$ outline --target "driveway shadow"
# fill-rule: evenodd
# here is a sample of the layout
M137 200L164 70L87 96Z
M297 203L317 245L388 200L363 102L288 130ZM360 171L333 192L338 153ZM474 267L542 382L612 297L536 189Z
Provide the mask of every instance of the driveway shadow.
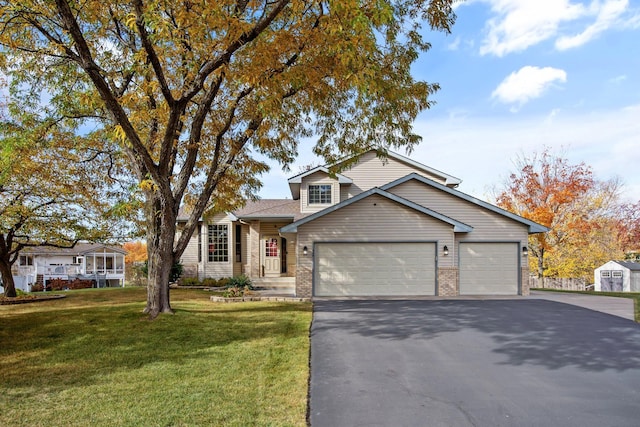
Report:
M546 300L440 300L394 301L317 301L314 305L314 320L311 330L312 336L334 329L347 333L385 340L400 340L415 339L430 340L446 334L469 330L488 335L494 345L490 351L507 356L502 365L538 365L552 370L570 366L587 371L600 371L611 370L622 371L640 368L640 325L628 320L578 307Z

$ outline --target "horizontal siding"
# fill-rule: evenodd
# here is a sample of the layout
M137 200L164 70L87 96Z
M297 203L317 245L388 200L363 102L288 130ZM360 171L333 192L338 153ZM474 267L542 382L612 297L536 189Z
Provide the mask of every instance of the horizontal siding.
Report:
M339 203L341 195L340 194L340 186L337 180L333 179L323 172L316 172L304 178L300 189L300 194L301 212L306 213L314 213L334 204ZM321 184L328 185L326 184L332 185L332 204L310 205L308 203L308 189L309 185L323 185Z
M516 241L526 245L528 237L528 226L520 223L472 203L456 197L437 189L414 180L410 180L389 190L392 193L409 200L473 227L473 231L469 233L459 233L456 237L456 242L471 241ZM457 254L453 252L453 255L457 263Z
M339 242L354 241L359 242L406 241L416 242L421 241L440 242L439 254L443 245L453 246L453 233L452 226L378 195L373 195L298 227L298 247L301 252L305 245L310 251L314 242ZM439 266L453 266L452 259L448 257L440 257ZM309 262L309 258L302 257L301 262Z
M358 162L342 172L340 172L353 180L353 184L346 187L346 191L342 191L342 200L349 198L375 187L379 187L395 180L403 177L412 173L416 173L444 184L440 178L426 173L423 170L416 168L392 158L382 159L378 158L374 152L368 152L361 156Z

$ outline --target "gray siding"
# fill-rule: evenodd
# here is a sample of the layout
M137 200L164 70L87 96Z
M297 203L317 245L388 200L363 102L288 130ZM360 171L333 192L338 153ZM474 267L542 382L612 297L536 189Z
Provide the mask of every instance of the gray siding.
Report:
M437 189L414 180L410 180L388 190L390 192L447 216L455 219L473 227L473 231L469 233L460 233L456 235L456 243L467 241L491 241L495 242L502 241L519 242L526 246L528 239L528 227L525 225L467 201L453 196ZM450 248L450 253L457 263L457 253ZM522 263L526 266L526 258Z
M306 224L301 225L298 229L298 251L302 254L302 248L306 245L311 252L314 242L345 242L349 241L372 242L396 241L415 242L423 241L438 242L438 253L441 254L443 245L453 246L454 233L451 225L442 222L378 195L373 195L358 202L326 215ZM298 268L311 266L311 256L300 256ZM452 257L440 256L439 261L439 266L454 266Z
M403 177L412 173L416 173L441 183L445 184L440 178L426 173L422 170L392 158L382 159L376 157L375 152L368 152L361 156L358 162L342 172L340 172L353 180L353 184L349 186L345 186L341 194L341 201L342 201L375 187L379 187L395 180Z
M300 204L301 212L306 213L313 213L321 210L331 205L334 205L340 202L340 186L337 180L333 179L323 172L316 172L304 178L303 179L300 189ZM331 204L308 205L308 193L309 185L332 185L332 197Z

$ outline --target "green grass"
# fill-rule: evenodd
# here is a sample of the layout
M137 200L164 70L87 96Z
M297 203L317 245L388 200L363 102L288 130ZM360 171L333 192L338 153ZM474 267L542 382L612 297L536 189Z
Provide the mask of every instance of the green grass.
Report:
M543 291L550 292L557 292L572 293L585 294L597 296L605 296L627 298L634 300L634 307L635 321L640 323L640 293L618 292L606 292L584 291L572 291L555 289L543 288L532 288L531 290Z
M2 426L224 426L306 426L309 338L311 307L310 303L275 303L257 302L234 304L211 303L207 292L195 290L171 290L173 315L163 315L151 322L142 313L146 296L142 288L68 291L65 299L29 304L0 306L0 413Z

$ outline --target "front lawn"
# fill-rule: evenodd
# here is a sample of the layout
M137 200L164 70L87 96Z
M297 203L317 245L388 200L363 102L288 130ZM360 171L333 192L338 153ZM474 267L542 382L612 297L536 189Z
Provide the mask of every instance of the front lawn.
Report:
M144 288L69 290L65 299L29 304L0 306L0 412L3 426L252 426L306 426L309 339L311 303L265 303L216 304L209 301L210 292L195 290L171 290L173 315L163 315L151 322L141 313L146 297Z
M640 293L618 292L606 292L584 291L572 291L555 289L543 288L532 288L531 290L543 291L550 292L557 292L572 293L585 294L597 296L609 296L614 297L629 298L634 300L634 305L635 321L640 323Z

